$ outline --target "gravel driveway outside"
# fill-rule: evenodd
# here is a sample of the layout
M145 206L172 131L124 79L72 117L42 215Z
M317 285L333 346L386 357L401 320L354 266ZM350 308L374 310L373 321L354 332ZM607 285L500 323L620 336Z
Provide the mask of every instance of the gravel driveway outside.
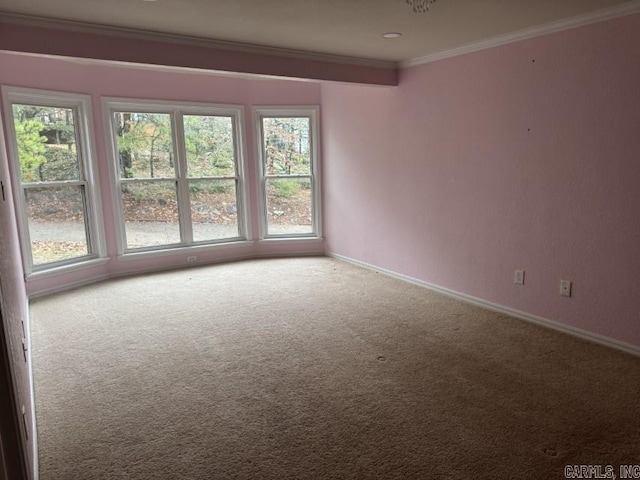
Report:
M180 242L179 229L177 223L161 222L127 222L126 229L127 243L130 248L145 247L170 244ZM29 226L31 241L73 242L82 243L86 241L85 233L83 224L79 222L30 222ZM194 224L194 237L196 241L212 240L238 237L237 225L220 225L208 223ZM311 227L303 225L282 226L277 225L271 227L271 233L284 234L309 233Z

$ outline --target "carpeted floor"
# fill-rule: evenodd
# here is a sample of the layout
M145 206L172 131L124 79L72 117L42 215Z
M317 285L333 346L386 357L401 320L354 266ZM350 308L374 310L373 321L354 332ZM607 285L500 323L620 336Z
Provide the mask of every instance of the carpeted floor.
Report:
M301 258L241 262L110 281L35 301L31 309L41 480L163 479L563 479L566 464L640 464L640 359L447 298L433 292L328 258Z

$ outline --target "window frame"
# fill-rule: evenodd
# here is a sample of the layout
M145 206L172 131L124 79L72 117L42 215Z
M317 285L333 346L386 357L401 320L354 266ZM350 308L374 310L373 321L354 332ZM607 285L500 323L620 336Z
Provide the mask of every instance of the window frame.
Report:
M186 253L229 245L240 245L247 242L250 237L250 224L247 194L247 176L244 128L244 107L240 105L218 104L110 97L102 97L102 106L111 180L110 184L114 219L117 230L116 240L118 257L123 259L165 255L183 251ZM120 164L118 156L117 135L113 117L114 112L123 112L169 114L172 131L173 152L176 160L175 171L175 178L163 178L127 180L123 183L158 181L174 181L177 185L176 195L178 208L180 242L176 243L136 248L127 248L124 208L121 190L123 182L120 173ZM236 180L236 203L238 230L238 236L216 240L194 241L193 236L189 190L189 182L203 179L215 180L219 177L188 177L183 117L187 115L220 116L231 117L234 141L236 177L224 177Z
M102 264L108 261L106 249L97 159L94 137L94 130L91 97L83 94L17 87L2 86L3 113L6 120L7 139L11 177L23 263L26 280L45 277ZM76 144L78 159L79 181L34 182L26 188L22 181L18 155L18 150L13 111L13 104L63 108L73 109L75 115L74 122L76 126ZM25 190L39 186L44 188L66 186L84 186L84 221L89 253L83 256L51 262L39 265L34 265L28 221L28 211L25 200Z
M301 105L299 106L258 106L252 108L253 113L258 165L258 178L259 188L258 208L260 215L260 241L291 240L322 240L322 204L320 169L321 158L320 153L320 134L319 130L320 116L319 105ZM290 117L309 118L310 173L302 175L267 175L266 170L266 157L264 149L263 118L292 118ZM312 219L312 232L308 233L288 234L268 234L268 204L266 183L269 178L310 178L312 191L311 199Z

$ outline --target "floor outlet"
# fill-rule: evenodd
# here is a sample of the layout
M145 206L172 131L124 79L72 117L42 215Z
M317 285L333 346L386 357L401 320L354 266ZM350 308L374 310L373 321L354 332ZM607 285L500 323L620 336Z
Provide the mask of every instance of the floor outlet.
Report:
M567 297L571 297L571 291L572 285L571 281L565 280L561 280L560 283L560 295L563 296Z
M524 270L515 270L514 281L515 284L524 285L524 274L525 274Z

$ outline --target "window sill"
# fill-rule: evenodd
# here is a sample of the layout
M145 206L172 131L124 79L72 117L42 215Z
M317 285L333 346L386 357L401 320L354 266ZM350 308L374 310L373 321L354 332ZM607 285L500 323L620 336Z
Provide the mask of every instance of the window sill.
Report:
M27 275L25 279L28 282L54 277L64 274L70 273L107 264L111 260L107 257L103 257L99 258L94 258L77 262L75 263L49 268L45 270L40 270Z
M125 252L117 257L117 261L132 261L158 257L185 255L216 251L220 249L237 248L253 246L255 242L247 240L240 240L221 243L175 247L163 249Z
M318 236L310 237L302 237L284 236L280 237L275 236L264 238L259 240L260 243L270 244L271 243L289 242L312 243L321 243L324 241L323 237L316 237Z

